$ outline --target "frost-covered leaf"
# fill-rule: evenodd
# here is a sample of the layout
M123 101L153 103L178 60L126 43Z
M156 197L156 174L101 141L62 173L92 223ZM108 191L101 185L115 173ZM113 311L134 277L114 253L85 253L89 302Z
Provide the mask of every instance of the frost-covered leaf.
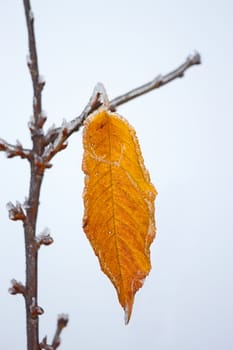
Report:
M83 163L83 170L86 174L85 179L84 202L85 210L83 222L83 228L99 260L103 272L110 278L116 289L119 301L125 311L125 320L127 324L131 315L135 294L142 285L151 268L149 248L155 236L154 203L156 191L150 180L149 174L145 168L140 148L134 129L121 116L101 108L86 120L83 135L84 154Z

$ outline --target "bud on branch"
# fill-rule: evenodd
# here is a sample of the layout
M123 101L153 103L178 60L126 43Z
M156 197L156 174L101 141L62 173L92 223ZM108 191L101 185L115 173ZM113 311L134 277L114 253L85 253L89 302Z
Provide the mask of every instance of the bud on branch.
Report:
M26 216L20 202L16 201L16 205L15 206L12 202L8 202L7 204L7 208L10 221L11 220L15 221L20 220L25 221L26 217Z
M13 295L20 294L24 295L24 297L26 293L26 289L24 285L20 282L15 280L16 279L12 279L11 282L12 286L8 289L8 292Z
M36 303L36 299L34 298L36 297L32 298L32 302L30 306L30 311L32 318L36 318L38 316L42 315L44 312L43 308L39 306Z
M45 228L43 232L39 235L36 238L37 248L39 249L41 245L47 245L45 246L51 245L54 241L50 234L50 232L48 228Z

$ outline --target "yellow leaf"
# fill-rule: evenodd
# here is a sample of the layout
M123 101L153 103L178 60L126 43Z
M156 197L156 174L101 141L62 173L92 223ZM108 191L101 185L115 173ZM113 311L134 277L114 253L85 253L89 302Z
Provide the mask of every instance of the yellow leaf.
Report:
M85 174L84 205L85 209L83 221L83 228L99 260L103 272L110 278L116 289L119 301L125 311L125 320L127 324L131 315L135 293L142 285L151 268L149 248L155 236L154 205L154 200L157 193L150 180L149 174L145 168L139 144L134 130L125 119L116 114L101 108L87 119L85 123L83 135L84 154L83 161L83 170Z

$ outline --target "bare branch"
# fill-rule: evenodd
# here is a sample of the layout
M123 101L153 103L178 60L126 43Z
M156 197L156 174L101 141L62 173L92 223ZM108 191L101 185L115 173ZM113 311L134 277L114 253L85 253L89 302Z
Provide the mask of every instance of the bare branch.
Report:
M57 323L57 328L52 342L52 346L53 350L56 350L59 346L61 342L60 336L63 329L67 326L69 319L68 320L68 315L64 314L62 314L58 316Z
M24 159L26 159L30 160L31 156L31 150L27 149L24 149L22 145L19 141L16 141L16 145L9 144L9 143L2 139L0 139L0 151L6 152L5 153L7 157L8 158L12 158L18 156Z
M41 103L41 92L45 84L45 80L40 77L39 72L36 43L35 37L34 26L34 16L30 4L30 0L23 0L26 20L27 25L28 37L29 54L27 59L27 63L30 71L33 87L33 104L34 118L36 122L40 115L42 110Z
M43 309L39 306L37 301L38 297L38 243L36 239L36 225L38 212L40 191L43 178L44 171L50 164L45 164L41 156L43 154L45 145L44 138L43 127L47 117L42 110L42 91L45 84L44 78L39 73L39 69L35 36L34 29L34 16L31 7L30 0L23 0L27 28L29 53L27 58L27 62L32 81L33 89L33 115L28 125L30 130L33 144L31 152L30 164L31 168L29 193L25 208L26 216L24 223L24 231L26 262L26 280L25 287L27 292L25 296L26 315L27 325L27 350L36 350L39 346L39 316L43 313Z
M67 123L66 127L62 126L59 128L51 128L45 136L45 141L48 146L53 151L47 156L47 160L51 160L56 153L62 149L62 146L71 135L75 132L79 130L87 116L95 110L99 108L104 101L101 101L101 92L95 88L92 96L83 111L78 117ZM179 67L165 75L160 75L151 81L118 97L115 98L109 102L109 109L114 110L119 106L131 100L158 88L163 86L176 79L183 77L186 70L192 66L197 65L201 63L201 59L200 54L197 52L192 55L188 56L185 62L179 66ZM54 143L56 145L54 148Z
M61 339L60 336L63 330L67 325L69 320L68 317L68 315L64 314L60 314L62 315L58 315L57 324L56 330L54 336L52 343L53 344L48 344L47 340L47 336L44 337L42 341L39 345L39 349L50 350L55 350L59 347L61 343Z
M151 81L137 88L132 90L127 93L120 96L110 101L110 105L113 110L117 107L133 99L149 92L153 90L161 87L178 78L179 78L183 77L186 70L192 66L201 64L201 58L199 53L195 52L193 55L189 55L184 63L182 64L177 68L171 72L165 75L160 75Z

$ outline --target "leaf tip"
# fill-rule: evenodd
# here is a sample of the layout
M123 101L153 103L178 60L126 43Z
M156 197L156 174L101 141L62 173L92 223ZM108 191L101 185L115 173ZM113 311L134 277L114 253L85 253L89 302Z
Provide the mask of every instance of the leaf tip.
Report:
M127 304L125 308L124 309L124 313L125 311L124 318L125 324L126 326L129 322L129 314L128 307Z
M131 317L132 311L133 303L127 303L124 308L124 317L125 325L128 325L129 322Z

